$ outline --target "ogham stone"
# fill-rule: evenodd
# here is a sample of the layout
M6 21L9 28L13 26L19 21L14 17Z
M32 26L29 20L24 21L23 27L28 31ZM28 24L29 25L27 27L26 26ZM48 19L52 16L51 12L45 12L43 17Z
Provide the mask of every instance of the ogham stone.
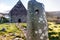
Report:
M48 30L46 17L44 7L45 6L41 3L35 1L37 0L30 0L28 3L28 7L27 20L27 31L28 29L27 34L27 40L47 40L48 38Z

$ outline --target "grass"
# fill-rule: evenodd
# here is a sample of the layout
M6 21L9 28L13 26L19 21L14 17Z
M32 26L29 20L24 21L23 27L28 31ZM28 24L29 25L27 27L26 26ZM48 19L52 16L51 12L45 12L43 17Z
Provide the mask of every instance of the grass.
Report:
M17 36L23 37L24 37L24 35L22 31L18 28L16 27L15 23L2 23L4 24L0 24L0 38L2 36L2 38L5 34L6 38L5 37L6 40L11 39L11 40ZM48 29L49 35L49 39L52 40L55 36L56 40L57 40L58 37L60 40L60 24L56 24L55 22L48 22L48 26L49 30ZM18 24L25 28L27 27L27 24L25 23L20 23ZM5 31L1 31L3 27L4 29L5 27ZM9 34L15 34L16 36L12 36ZM0 40L1 40L2 39L0 39Z
M56 24L55 22L48 22L49 31L48 29L49 36L49 40L60 40L60 24Z
M16 27L15 23L2 23L4 24L0 24L0 37L2 37L4 38L4 35L6 40L11 39L11 40L17 36L21 37L25 37L23 33L20 29ZM6 30L1 30L4 28ZM23 24L24 24L24 23L23 22ZM21 23L21 25L22 25L22 24ZM11 37L11 35L12 35L12 36ZM3 40L3 39L2 38L2 40ZM1 38L0 39L1 40Z

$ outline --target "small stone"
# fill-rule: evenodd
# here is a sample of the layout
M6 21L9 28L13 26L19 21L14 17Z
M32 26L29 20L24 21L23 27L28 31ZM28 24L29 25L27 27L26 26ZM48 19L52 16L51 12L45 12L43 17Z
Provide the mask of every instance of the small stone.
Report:
M36 35L38 32L39 31L35 31Z
M30 39L31 39L30 35L29 38Z
M4 32L5 30L6 32L6 28L2 28L0 31Z
M45 36L43 32L42 36Z
M16 39L12 39L15 40L19 40L19 38L14 38Z
M42 35L40 38L41 39L43 39Z

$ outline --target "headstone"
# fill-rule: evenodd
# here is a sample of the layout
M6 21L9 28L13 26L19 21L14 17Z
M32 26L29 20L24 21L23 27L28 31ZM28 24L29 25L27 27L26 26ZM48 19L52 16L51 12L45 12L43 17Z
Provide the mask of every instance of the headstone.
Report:
M28 8L27 21L27 31L28 29L27 34L27 40L47 40L48 38L48 30L46 17L45 13L44 6L43 4L38 2L35 0L30 0L28 3Z

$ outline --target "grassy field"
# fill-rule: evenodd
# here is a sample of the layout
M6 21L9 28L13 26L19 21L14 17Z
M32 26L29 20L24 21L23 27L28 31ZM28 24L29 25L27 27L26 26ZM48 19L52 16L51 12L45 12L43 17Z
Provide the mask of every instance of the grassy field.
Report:
M18 28L17 27L15 24L16 23L2 23L4 24L0 24L0 40L12 40L15 39L26 40L24 35L23 31ZM48 29L49 34L48 32L49 36L49 39L52 40L60 40L60 24L56 24L55 22L48 22L48 27L49 31ZM19 23L19 25L20 25L25 28L26 28L27 24L25 23ZM5 39L3 39L3 38L4 38Z
M24 34L23 33L20 29L16 27L15 23L3 23L5 24L0 24L0 40L8 40L12 40L16 38L16 39L20 39L24 40L25 38ZM23 23L21 23L21 25L26 25ZM3 39L3 38L4 38L5 39Z
M48 22L48 26L49 30L48 31L49 35L49 39L52 40L60 40L60 24L56 24L55 22Z

